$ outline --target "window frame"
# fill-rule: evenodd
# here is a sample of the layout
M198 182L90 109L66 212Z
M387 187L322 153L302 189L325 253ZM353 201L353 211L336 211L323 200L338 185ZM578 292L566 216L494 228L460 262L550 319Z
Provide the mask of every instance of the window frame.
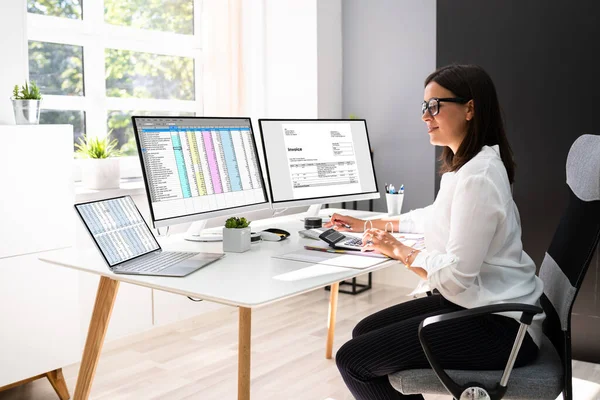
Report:
M197 115L203 115L204 106L202 72L203 68L202 33L202 0L193 0L194 14L193 35L189 35L112 25L104 21L104 0L86 0L82 2L82 19L75 19L27 13L27 40L81 46L83 47L83 74L84 96L43 95L42 110L84 111L85 120L85 133L91 137L105 137L108 133L108 116L110 111L136 111L193 112ZM195 100L178 100L123 98L112 98L106 96L105 52L106 48L193 58L194 62L194 86ZM141 170L138 156L120 156L121 178L130 178L141 177ZM74 177L76 181L81 180L80 160L74 158Z

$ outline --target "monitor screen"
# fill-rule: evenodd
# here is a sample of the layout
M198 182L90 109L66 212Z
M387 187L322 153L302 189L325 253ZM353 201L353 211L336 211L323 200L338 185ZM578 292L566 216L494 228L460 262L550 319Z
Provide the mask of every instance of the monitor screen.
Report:
M365 120L283 120L261 119L259 121L272 203L299 202L311 199L341 198L340 201L356 199L361 199L359 195L374 194L379 196L375 177L366 124Z
M244 118L164 117L132 117L142 168L147 190L153 222L155 226L162 226L161 222L170 222L174 223L192 221L203 214L207 217L216 216L215 212L222 211L217 215L226 215L225 211L247 206L263 204L268 207L268 203L250 119Z

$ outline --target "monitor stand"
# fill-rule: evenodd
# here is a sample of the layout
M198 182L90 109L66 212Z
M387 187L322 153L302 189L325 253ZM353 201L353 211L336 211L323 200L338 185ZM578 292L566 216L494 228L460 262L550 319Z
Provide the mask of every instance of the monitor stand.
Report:
M320 216L320 211L322 207L322 204L317 204L315 205L311 205L305 213L304 217L321 217L323 225L324 224L330 221L330 215L324 216Z
M306 217L318 217L319 215L319 213L322 207L322 204L318 204L314 205L310 205L308 209L305 214Z
M203 233L207 223L207 220L200 220L192 223L185 234L184 239L189 241L204 242L215 242L222 241L222 232L207 232Z

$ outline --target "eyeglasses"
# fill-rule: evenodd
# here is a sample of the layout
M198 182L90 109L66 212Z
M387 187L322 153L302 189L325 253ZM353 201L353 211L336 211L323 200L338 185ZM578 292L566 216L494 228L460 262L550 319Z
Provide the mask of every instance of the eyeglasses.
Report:
M439 112L440 102L451 102L455 103L464 104L468 102L469 100L460 97L448 98L437 98L433 97L427 101L423 101L422 106L422 116L427 110L432 117L437 115Z

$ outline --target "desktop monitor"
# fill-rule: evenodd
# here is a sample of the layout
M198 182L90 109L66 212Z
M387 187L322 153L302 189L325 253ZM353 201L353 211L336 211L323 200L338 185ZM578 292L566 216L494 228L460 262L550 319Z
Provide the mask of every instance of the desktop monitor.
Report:
M260 119L259 124L271 197L272 207L284 207L310 205L308 215L316 215L323 203L376 199L380 197L377 185L371 153L366 121L361 119L342 120L306 119Z
M209 241L201 232L208 218L231 215L270 207L262 175L250 118L186 117L133 116L132 119L153 226L157 228L185 222L194 222L188 231L186 238L190 240Z

